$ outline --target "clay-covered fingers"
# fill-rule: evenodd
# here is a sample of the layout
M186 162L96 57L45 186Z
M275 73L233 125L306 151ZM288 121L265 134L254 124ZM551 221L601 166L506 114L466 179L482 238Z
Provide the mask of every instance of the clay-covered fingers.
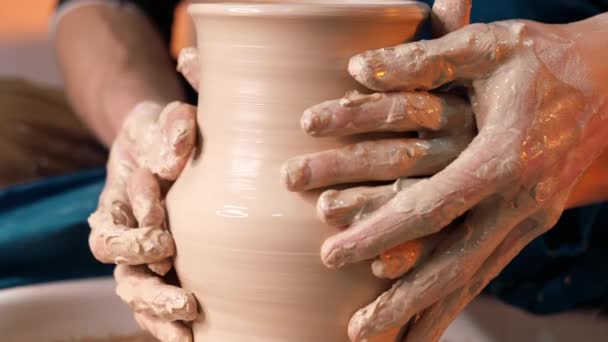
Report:
M173 256L175 252L175 247L173 239L168 231L159 229L156 227L146 227L134 228L113 222L112 216L98 210L89 217L89 223L92 229L89 238L89 242L90 248L95 257L101 262L106 263L137 265L160 262L169 257Z
M322 221L332 226L341 227L346 227L354 222L363 218L386 203L397 193L403 189L420 181L422 179L413 179L401 178L391 184L376 186L363 186L350 188L343 190L328 190L322 193L317 202L317 212Z
M472 4L472 0L436 0L433 5L431 13L431 29L434 37L440 37L450 32L455 31L469 24L470 22L470 13Z
M444 169L427 180L419 182L399 192L387 203L363 219L356 222L347 229L327 239L322 246L321 253L322 260L326 266L333 268L373 258L385 251L402 243L436 233L488 196L506 188L520 177L521 169L521 161L518 155L511 153L512 141L518 138L517 133L489 134L478 134L468 147L452 162Z
M156 178L150 171L143 168L137 168L132 173L128 181L127 190L133 213L140 227L149 226L154 226L160 228L164 228L165 216L165 210L161 203L161 193L159 184Z
M161 190L157 178L149 171L142 168L137 168L131 175L128 181L127 191L133 212L138 223L138 227L148 227L162 230L166 230L165 219L165 210L161 200ZM149 269L155 273L160 275L164 275L171 269L172 265L170 258L162 261L148 264Z
M114 276L117 284L116 291L119 297L131 307L135 312L144 314L170 321L182 320L183 321L191 321L196 318L198 311L197 303L193 294L181 288L163 283L161 278L150 272L143 266L139 266L117 265L114 272Z
M357 92L350 92L343 99L327 101L314 106L306 110L301 117L301 125L303 130L311 136L339 136L373 132L399 132L424 130L435 131L443 130L452 131L457 130L462 131L464 127L472 121L472 111L469 105L463 99L449 95L437 95L424 92L406 92L361 94Z
M386 330L404 325L414 316L465 284L475 273L515 226L534 209L518 210L512 208L509 202L497 197L488 200L476 207L462 225L456 227L448 233L428 260L402 278L389 290L382 295L374 302L354 315L349 326L349 336L357 341L374 336Z
M191 329L181 322L174 321L174 322L167 321L150 315L135 312L134 317L139 326L144 330L149 332L153 336L160 341L165 342L192 342L193 340Z
M292 191L300 191L324 187L337 184L371 181L383 181L392 180L402 177L422 176L434 174L446 166L450 161L454 160L467 144L462 137L446 137L428 140L420 139L390 139L360 142L345 147L292 158L284 164L281 170L281 179L286 188Z
M137 223L129 197L127 189L129 181L133 172L136 167L131 155L128 151L128 145L122 136L116 140L110 154L106 184L101 194L98 208L88 219L91 229L89 240L90 248L94 256L100 261L106 263L123 263L135 265L146 263L160 262L174 254L175 246L169 233L152 226L136 229ZM138 208L138 215L143 215L142 210Z
M429 341L438 341L443 333L462 311L487 285L492 279L496 277L521 250L536 237L555 224L556 218L548 220L537 214L520 222L506 237L501 243L484 262L471 279L462 287L456 290L424 311L416 322L412 324L405 340L406 342Z
M437 246L446 234L445 230L441 232L422 238L405 242L382 253L372 264L372 271L375 276L379 278L390 279L396 279L402 276L421 264L431 256Z
M198 90L199 85L200 73L200 68L198 56L198 50L194 47L186 47L181 50L178 57L177 69L185 78L194 89Z
M414 42L362 53L351 58L348 69L351 75L362 84L371 89L378 91L401 90L430 90L455 80L467 81L483 77L497 68L501 61L511 54L517 43L516 37L521 33L521 26L497 24L473 24L434 40Z
M138 166L149 170L163 179L172 181L176 179L185 165L194 147L196 138L196 107L180 102L173 102L164 107L154 103L141 103L132 111L130 117L125 121L126 131L135 146L135 155Z

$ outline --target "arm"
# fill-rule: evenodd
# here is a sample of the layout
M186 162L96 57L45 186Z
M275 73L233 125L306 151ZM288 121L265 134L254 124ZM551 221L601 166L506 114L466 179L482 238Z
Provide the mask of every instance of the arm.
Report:
M606 13L578 22L567 25L572 40L579 42L577 47L581 54L588 57L590 68L593 72L593 77L589 77L594 85L602 89L602 94L608 94L608 68L603 57L608 53L605 42L608 31L608 11ZM568 203L568 207L576 207L599 202L608 201L608 150L604 150L600 157L595 160L587 170L579 182L575 187L569 197ZM584 34L585 39L576 39Z
M608 201L608 151L604 151L604 153L597 159L593 162L580 181L574 188L568 199L567 207L572 208L600 202Z
M97 3L92 3L74 9L62 16L56 26L55 41L56 54L65 80L67 95L72 107L103 143L107 146L113 141L127 113L138 103L145 100L165 104L171 101L183 99L183 92L161 36L148 19L140 12L129 8Z
M96 210L89 218L90 229L89 244L92 253L100 262L121 264L115 267L116 293L131 307L140 326L162 341L192 341L191 328L182 322L195 319L197 312L196 298L187 290L167 284L164 277L171 269L175 246L165 220L164 196L159 179L168 187L181 172L194 146L196 136L195 107L178 102L183 96L178 76L170 62L167 45L174 1L149 2L132 0L127 2L139 6L138 11L121 4L126 1L74 1L59 10L56 21L55 36L58 58L64 74L69 99L74 109L104 143L111 146L108 160L106 181ZM198 86L197 53L192 48L180 54L179 66L187 80Z

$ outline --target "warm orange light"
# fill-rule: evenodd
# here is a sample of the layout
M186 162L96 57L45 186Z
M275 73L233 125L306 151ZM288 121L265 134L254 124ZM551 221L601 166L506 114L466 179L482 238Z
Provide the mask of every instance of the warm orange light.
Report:
M0 2L0 38L18 38L45 35L48 30L50 16L57 0L20 0L18 1L4 1Z

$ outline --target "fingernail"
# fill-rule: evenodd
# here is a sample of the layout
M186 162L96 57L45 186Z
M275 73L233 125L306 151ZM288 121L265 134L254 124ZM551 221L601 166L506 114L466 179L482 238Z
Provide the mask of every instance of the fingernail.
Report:
M319 134L326 129L329 125L331 121L332 115L331 111L325 105L321 104L322 105L315 106L304 111L301 120L301 127L304 131L310 135L314 136Z
M371 89L376 90L383 90L376 84L387 76L387 68L384 62L385 56L384 52L386 49L365 52L355 56L349 61L348 70L351 75L359 82Z
M360 210L359 196L341 196L341 192L336 190L327 190L321 194L318 200L317 207L317 211L320 218L327 223L336 226L340 226L342 227L347 225L351 222L351 218L356 215Z
M332 242L330 237L330 239L326 240L321 249L321 259L325 266L331 269L340 268L344 266L351 257L352 253L351 251L355 249L358 245L354 242L350 242L342 245L338 245Z
M169 137L169 141L172 147L173 146L175 150L179 150L185 138L189 136L189 134L194 127L194 123L189 120L177 120L173 123Z
M336 190L327 190L321 194L318 200L318 208L320 212L325 216L330 216L337 211L341 209L351 207L355 203L349 203L353 201L346 201L340 198L340 192ZM347 198L348 199L352 199L352 196Z
M112 202L111 212L113 223L123 225L128 227L132 227L136 226L136 221L129 206L125 203L118 201Z
M158 119L158 123L162 130L168 123L167 122L167 121L170 117L169 113L170 114L178 109L182 103L178 101L173 101L166 105L162 110L159 115Z
M293 191L297 191L304 190L307 184L309 183L311 175L311 171L308 160L307 158L294 158L287 161L283 166L281 170L281 180L288 190Z

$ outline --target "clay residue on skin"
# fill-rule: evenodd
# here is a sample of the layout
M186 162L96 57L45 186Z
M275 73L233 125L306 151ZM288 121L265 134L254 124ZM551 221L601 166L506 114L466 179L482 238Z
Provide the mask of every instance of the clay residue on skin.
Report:
M442 1L436 1L433 7L433 11L431 13L431 29L434 37L436 38L457 30L469 24L470 22L470 12L472 4L472 0L446 0Z
M301 127L308 134L314 136L339 136L373 132L437 131L457 129L461 132L466 128L465 121L471 121L472 115L470 108L466 102L457 97L443 94L439 95L421 92L406 92L363 94L354 91L349 93L343 99L327 101L307 109L301 117Z
M169 232L155 227L141 227L136 229L113 223L111 216L101 211L97 211L90 216L88 221L91 227L95 227L91 232L89 239L91 251L100 262L108 263L138 265L150 262L158 262L173 255L175 251L173 240Z
M281 181L289 190L294 191L298 189L306 188L310 182L311 172L308 159L304 158L295 158L286 162L281 169Z
M196 48L192 47L188 47L181 50L178 57L177 70L183 75L193 88L198 90L200 77L200 67L198 57L198 52Z
M437 245L445 236L445 232L442 232L419 239L411 240L392 248L382 253L372 264L372 271L374 275L380 278L392 279L396 279L406 274L429 258L430 258Z
M402 177L422 176L438 172L457 156L464 147L461 137L448 137L428 140L418 139L390 139L357 143L341 148L293 158L287 161L281 171L282 179L287 188L292 191L298 191L324 187L329 185L373 180L382 181L396 179Z
M163 179L175 180L186 161L187 157L191 151L195 141L195 108L178 102L169 103L164 109L155 103L143 102L134 109L131 116L125 122L125 129L130 140L134 142L136 150L135 154L138 166L149 170Z
M196 317L197 313L197 304L192 293L177 287L164 284L158 277L152 277L143 267L129 267L125 265L118 265L114 273L117 283L116 294L136 312L154 316L169 321L181 320L190 321Z
M391 185L366 187L355 187L340 191L336 190L328 190L321 194L317 202L317 211L320 218L329 225L340 227L345 227L364 218L371 213L379 208L390 200L397 192L406 187L415 184L420 179L402 179L400 178Z
M158 181L150 171L142 168L134 170L128 181L127 191L132 208L133 213L138 222L138 226L143 227L150 227L160 229L166 229L165 224L165 212L164 207L161 203L161 193ZM148 267L154 272L160 275L165 275L171 268L171 259L166 259L159 262L149 264Z
M397 90L429 90L434 89L459 77L466 78L483 77L491 72L514 51L520 41L512 38L520 36L523 26L516 23L512 25L504 24L487 25L481 24L473 24L458 32L448 34L441 38L432 41L412 43L366 52L352 58L348 68L351 75L361 83L371 89L378 91Z
M434 303L441 295L448 294L457 289L460 284L469 279L521 219L527 215L534 212L534 207L524 211L513 208L506 202L499 198L488 200L477 208L462 226L452 231L440 245L432 258L421 267L417 272L407 275L398 282L399 285L394 287L376 301L355 315L357 324L352 326L358 331L352 331L361 339L381 332L388 328L392 328L406 323L415 315ZM488 208L498 208L502 215L495 216L486 214Z
M174 321L172 322L160 319L146 314L136 313L134 317L139 326L143 329L149 332L163 342L191 342L193 341L191 329L190 327L180 322Z
M379 100L384 96L380 93L368 94L362 94L355 90L349 92L341 99L339 101L340 106L345 107L361 106L362 105L369 102L374 102Z
M384 278L395 279L397 278L411 269L418 263L423 251L423 244L418 240L413 240L402 244L387 251L382 253L379 258L372 265L372 271L377 277Z

